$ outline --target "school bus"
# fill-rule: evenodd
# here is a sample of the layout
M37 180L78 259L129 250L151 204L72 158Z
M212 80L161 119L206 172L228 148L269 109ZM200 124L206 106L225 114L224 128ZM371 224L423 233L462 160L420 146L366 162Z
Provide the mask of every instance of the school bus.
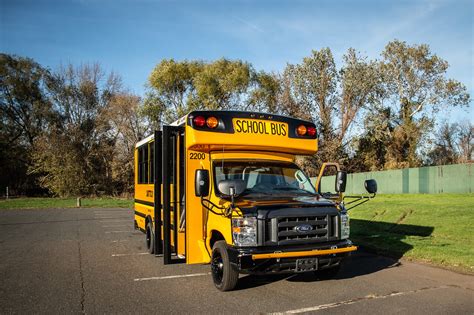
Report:
M182 262L188 264L210 264L213 283L221 291L233 290L238 281L239 273L256 274L314 272L321 277L330 277L337 272L344 257L357 249L349 239L349 218L344 203L346 175L335 162L323 165L315 185L295 163L296 155L314 155L318 148L316 126L312 122L271 114L235 111L194 111L138 142L135 149L135 179L134 220L135 228L145 233L147 250L152 254L163 257L164 264ZM326 170L332 167L337 171L335 193L321 193L320 182ZM376 186L375 181L367 181L366 188L375 196Z

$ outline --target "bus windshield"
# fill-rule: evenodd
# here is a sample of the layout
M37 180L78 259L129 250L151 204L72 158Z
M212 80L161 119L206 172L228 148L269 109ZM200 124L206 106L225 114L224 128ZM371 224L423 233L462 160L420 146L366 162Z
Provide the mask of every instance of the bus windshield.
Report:
M214 181L217 191L217 184L222 180L243 180L246 186L245 190L240 196L256 194L277 196L300 195L314 195L316 192L308 177L295 164L281 161L214 161Z

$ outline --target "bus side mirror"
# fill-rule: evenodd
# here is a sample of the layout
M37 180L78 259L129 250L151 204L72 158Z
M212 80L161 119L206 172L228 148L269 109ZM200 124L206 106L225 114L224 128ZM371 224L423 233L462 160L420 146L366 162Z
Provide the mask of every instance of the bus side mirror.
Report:
M236 179L232 180L223 180L219 181L218 185L218 189L220 193L226 196L233 197L235 197L241 194L245 191L246 187L245 181L240 179Z
M372 179L368 179L370 180L366 180L364 184L366 189L368 193L375 194L377 191L377 184L376 180Z
M195 195L198 197L207 197L209 194L209 170L199 169L195 171Z
M347 174L347 172L343 171L338 171L336 176L336 180L335 187L336 192L341 193L345 192L346 188Z

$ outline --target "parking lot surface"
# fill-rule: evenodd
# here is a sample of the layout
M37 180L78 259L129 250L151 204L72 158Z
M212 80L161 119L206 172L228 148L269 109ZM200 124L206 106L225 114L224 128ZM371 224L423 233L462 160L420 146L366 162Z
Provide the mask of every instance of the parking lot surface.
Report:
M133 212L129 209L52 209L0 210L0 313L178 313L310 313L327 312L331 313L438 314L474 314L474 277L414 263L401 262L359 251L350 259L336 279L319 281L311 274L262 276L257 277L242 275L237 290L230 292L221 292L213 287L208 265L194 265L176 264L163 266L161 258L147 254L143 234L133 229Z

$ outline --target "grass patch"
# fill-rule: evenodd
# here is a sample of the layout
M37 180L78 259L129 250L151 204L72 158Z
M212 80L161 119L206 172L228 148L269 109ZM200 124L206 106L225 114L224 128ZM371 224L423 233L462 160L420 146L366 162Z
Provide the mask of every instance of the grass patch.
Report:
M0 200L0 209L26 209L39 208L37 209L46 208L71 208L76 207L76 198L14 198L16 199ZM107 197L108 198L85 198L81 199L81 207L124 208L133 208L133 199L127 199Z
M351 238L355 243L372 249L382 254L386 254L399 258L404 257L409 259L427 262L465 272L474 273L474 235L472 225L474 221L474 194L436 194L432 195L418 194L406 194L404 195L380 195L367 203L350 211L351 219Z

